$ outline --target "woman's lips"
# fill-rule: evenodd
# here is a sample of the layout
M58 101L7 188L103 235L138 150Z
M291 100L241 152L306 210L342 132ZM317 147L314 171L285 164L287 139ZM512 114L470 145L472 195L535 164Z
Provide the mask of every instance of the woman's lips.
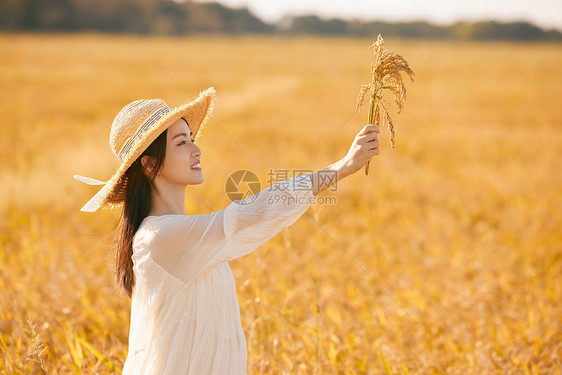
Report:
M194 163L191 167L192 170L201 171L200 163L198 162L196 163Z

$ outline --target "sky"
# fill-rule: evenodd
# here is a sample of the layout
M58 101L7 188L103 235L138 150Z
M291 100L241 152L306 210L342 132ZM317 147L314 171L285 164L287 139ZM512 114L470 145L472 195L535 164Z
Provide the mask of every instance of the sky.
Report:
M514 21L528 21L544 28L554 28L562 30L562 0L389 0L384 1L370 0L223 0L211 0L232 7L247 7L257 16L267 22L275 22L287 15L294 15L315 14L322 18L364 19L388 21L392 22L397 21L425 20L438 24L445 25L460 20L474 21L479 20ZM198 0L203 3L209 0Z

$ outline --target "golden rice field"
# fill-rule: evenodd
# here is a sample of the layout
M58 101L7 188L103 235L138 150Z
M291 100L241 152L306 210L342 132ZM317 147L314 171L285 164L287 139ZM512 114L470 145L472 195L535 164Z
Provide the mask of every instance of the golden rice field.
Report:
M337 204L315 204L296 222L258 250L231 263L236 282L244 331L248 341L248 374L560 374L562 370L562 52L559 44L465 43L385 39L385 47L405 57L416 74L415 84L407 82L408 96L403 114L392 113L396 131L396 149L390 147L388 129L381 131L381 154L371 160L368 177L363 170L339 182L336 191L325 190L320 197L336 197ZM138 98L163 98L171 106L178 106L210 85L217 89L215 118L205 126L199 143L205 183L187 188L187 212L206 214L230 204L223 186L230 172L246 167L257 174L266 188L269 169L318 170L342 158L367 118L367 106L355 114L355 102L359 87L370 79L371 39L251 37L158 37L116 36L95 34L0 34L0 160L0 372L11 374L119 374L127 352L130 300L119 295L113 285L112 236L120 214L117 209L85 214L78 209L100 188L73 180L74 173L106 181L119 165L108 144L110 124L122 106Z

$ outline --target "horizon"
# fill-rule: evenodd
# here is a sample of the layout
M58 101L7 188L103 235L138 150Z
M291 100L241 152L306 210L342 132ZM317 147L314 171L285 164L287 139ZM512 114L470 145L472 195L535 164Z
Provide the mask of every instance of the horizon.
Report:
M423 21L438 25L445 26L462 21L470 22L489 21L494 21L502 23L513 22L527 22L548 30L554 29L562 32L562 2L549 0L537 0L531 4L522 0L510 1L502 0L490 3L484 0L462 1L453 3L443 0L433 0L431 6L411 0L405 0L399 3L377 3L367 0L349 0L344 3L332 0L325 0L320 8L314 0L289 0L282 2L263 0L196 0L196 2L203 3L217 2L225 6L233 8L247 8L256 16L268 23L276 23L287 17L295 17L309 15L315 15L323 19L337 18L345 20L380 21L389 23Z

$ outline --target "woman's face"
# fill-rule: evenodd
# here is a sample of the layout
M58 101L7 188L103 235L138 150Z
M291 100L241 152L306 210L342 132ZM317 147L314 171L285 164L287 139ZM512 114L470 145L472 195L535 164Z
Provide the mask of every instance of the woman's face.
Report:
M201 149L193 143L192 134L185 120L181 118L168 128L167 133L167 141L165 158L156 178L162 181L170 184L187 185L201 184L204 180L201 168L193 169L192 166L200 161Z

